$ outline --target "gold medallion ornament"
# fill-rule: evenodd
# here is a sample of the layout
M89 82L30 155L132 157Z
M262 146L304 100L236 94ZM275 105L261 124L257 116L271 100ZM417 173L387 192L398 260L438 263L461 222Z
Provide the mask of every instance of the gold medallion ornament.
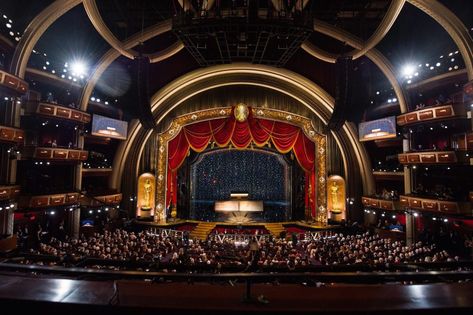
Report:
M234 114L235 117L238 122L243 122L247 119L249 114L249 110L247 106L245 104L241 103L235 107Z

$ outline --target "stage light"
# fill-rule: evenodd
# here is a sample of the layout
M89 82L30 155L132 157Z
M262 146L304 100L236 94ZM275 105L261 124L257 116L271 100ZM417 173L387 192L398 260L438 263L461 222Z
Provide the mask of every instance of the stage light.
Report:
M448 219L446 218L442 221L447 222L448 222Z
M440 67L441 65L440 61L439 63L438 61L436 64L437 67Z
M10 206L12 209L15 205L14 204L10 204Z
M407 76L413 75L415 70L415 67L413 65L409 64L405 65L402 69L402 75Z
M93 212L93 210L89 210L89 213L92 214Z
M53 215L55 214L55 211L51 211L50 214Z
M71 65L72 72L76 75L84 75L86 74L87 68L84 62L80 61L74 61Z
M392 218L395 219L396 217L396 215L392 215Z
M408 80L407 83L409 84L413 81L410 80Z
M418 213L415 212L413 213L414 217L418 217Z

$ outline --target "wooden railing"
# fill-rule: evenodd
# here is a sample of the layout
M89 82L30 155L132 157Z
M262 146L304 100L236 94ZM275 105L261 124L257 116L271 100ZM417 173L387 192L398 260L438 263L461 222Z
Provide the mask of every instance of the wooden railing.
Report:
M10 127L4 126L0 126L0 141L7 142L15 143L19 144L23 144L24 140L24 131L21 129Z
M397 116L397 124L401 126L418 123L419 122L435 120L439 120L456 117L462 117L466 118L466 112L464 104L450 104L448 105L444 105L432 107L428 107L424 108Z
M19 206L23 208L43 208L47 207L67 205L76 204L79 202L79 193L75 192L69 192L71 193L52 194L46 195L24 196L20 196Z
M38 147L30 146L24 148L23 153L24 158L30 158L44 160L51 160L74 161L83 161L87 160L88 156L88 151L83 150L63 148L47 147Z
M85 112L58 104L54 104L43 102L31 101L33 102L28 102L25 106L25 112L29 114L35 114L43 116L52 117L58 119L72 120L73 121L85 124L91 122L91 115Z
M0 186L0 200L7 200L16 198L20 193L21 190L19 185L14 185L10 186Z
M362 203L364 206L374 208L386 210L398 210L399 208L399 201L396 201L378 198L372 197L363 196L362 199Z
M403 208L408 208L422 210L426 211L447 213L456 214L472 214L472 210L471 203L467 202L462 202L441 200L410 195L400 195L400 206Z
M469 161L468 155L466 151L427 151L425 152L413 152L398 154L398 159L400 164L443 164L464 163L468 163Z
M120 193L114 193L116 194L112 194L93 196L88 196L82 195L80 199L81 205L87 205L92 207L106 205L119 205L122 200L122 194Z
M26 93L29 87L28 83L22 79L9 73L2 70L0 70L0 85L1 87L5 87L12 90L17 93L23 94Z
M441 200L409 195L401 195L398 201L387 200L373 197L363 196L362 199L362 204L366 207L387 210L396 210L400 211L410 209L421 210L431 212L439 212L449 214L458 214L473 215L472 210L471 202L461 202ZM470 198L473 198L473 191L470 195Z

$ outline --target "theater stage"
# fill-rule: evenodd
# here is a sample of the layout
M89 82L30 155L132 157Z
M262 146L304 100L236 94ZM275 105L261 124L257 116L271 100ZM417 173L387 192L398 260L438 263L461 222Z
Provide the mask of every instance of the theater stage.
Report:
M232 222L211 222L192 220L177 219L175 220L162 223L135 220L134 224L138 226L166 229L188 230L191 234L191 236L200 239L205 239L211 232L214 228L225 229L239 230L266 229L271 234L276 237L279 237L281 232L285 231L289 234L294 233L302 233L306 231L312 232L328 230L336 230L341 229L341 225L327 224L322 224L318 222L292 221L278 222L266 222L247 223L239 225Z

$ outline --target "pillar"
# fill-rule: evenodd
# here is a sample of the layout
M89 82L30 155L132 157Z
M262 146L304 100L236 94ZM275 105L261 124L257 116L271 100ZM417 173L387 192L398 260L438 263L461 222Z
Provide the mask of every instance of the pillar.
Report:
M406 245L410 245L416 242L416 224L415 220L416 218L413 214L412 212L406 212Z
M3 208L0 212L0 236L10 236L13 234L14 218L14 208L7 207L9 208L7 210L6 207L1 207Z
M66 231L70 237L74 238L78 238L79 236L80 224L80 207L74 207L66 209L65 220L65 225Z

